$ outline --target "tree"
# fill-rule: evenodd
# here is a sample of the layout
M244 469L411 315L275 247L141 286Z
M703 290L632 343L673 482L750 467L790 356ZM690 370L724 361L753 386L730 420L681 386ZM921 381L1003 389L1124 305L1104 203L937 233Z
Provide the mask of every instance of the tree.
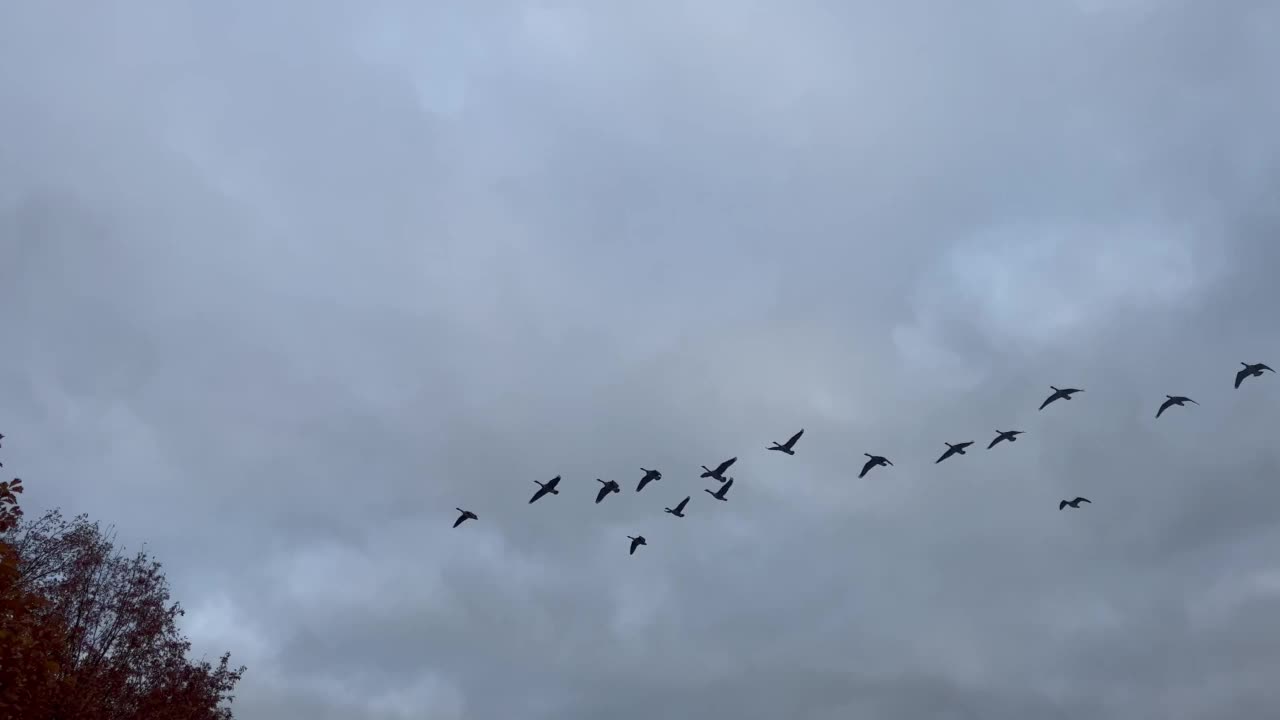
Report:
M16 527L22 516L17 496L23 492L22 479L15 478L12 482L0 482L0 718L48 717L56 693L60 668L55 657L64 639L59 626L44 613L48 605L38 595L24 589L19 566L19 554L6 540L9 533Z
M160 564L143 551L128 556L115 547L115 538L81 515L68 521L55 509L34 522L24 521L15 500L3 506L8 514L1 517L0 538L6 553L0 599L0 640L0 703L0 717L42 717L71 720L230 720L232 693L245 668L229 666L229 652L215 664L187 660L190 643L178 630L177 619L184 613L178 603L170 602L169 589ZM11 651L7 637L21 640ZM4 489L12 496L12 484Z

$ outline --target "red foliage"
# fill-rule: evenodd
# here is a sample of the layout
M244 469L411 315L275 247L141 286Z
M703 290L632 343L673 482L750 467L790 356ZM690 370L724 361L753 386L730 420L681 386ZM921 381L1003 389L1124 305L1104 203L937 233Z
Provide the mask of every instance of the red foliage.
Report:
M14 494L22 491L20 482L0 483L0 706L0 718L49 718L53 720L230 720L231 693L245 668L230 668L228 653L215 666L205 661L191 662L185 657L191 646L175 624L183 612L179 604L170 602L168 586L160 566L143 551L127 557L115 548L114 539L81 515L67 522L56 509L33 523L23 521Z

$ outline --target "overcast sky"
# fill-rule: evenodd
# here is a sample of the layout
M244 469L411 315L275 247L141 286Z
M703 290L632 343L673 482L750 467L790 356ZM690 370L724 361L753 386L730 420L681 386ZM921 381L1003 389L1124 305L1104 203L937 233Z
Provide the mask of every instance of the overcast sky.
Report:
M1280 379L1270 374L1231 389L1240 361L1280 363L1280 202L1280 6L1263 0L632 2L198 2L72 3L0 0L0 414L5 471L26 478L28 511L88 512L164 562L197 650L249 665L234 707L238 718L494 720L1199 718L1257 720L1279 705ZM708 499L698 468L737 455L728 503ZM528 506L536 481L560 474L562 493ZM1186 394L1202 403L1152 417L1166 394ZM933 464L945 442L978 441L968 455ZM1086 392L1036 412L1052 384ZM624 491L595 506L596 477L618 479ZM804 427L794 458L764 451ZM1026 430L1019 442L984 449L998 428ZM866 451L897 463L855 478ZM640 466L665 477L636 494ZM1079 494L1094 503L1059 513L1058 500ZM693 494L684 520L661 510ZM456 506L480 518L451 530ZM628 534L649 542L628 557Z

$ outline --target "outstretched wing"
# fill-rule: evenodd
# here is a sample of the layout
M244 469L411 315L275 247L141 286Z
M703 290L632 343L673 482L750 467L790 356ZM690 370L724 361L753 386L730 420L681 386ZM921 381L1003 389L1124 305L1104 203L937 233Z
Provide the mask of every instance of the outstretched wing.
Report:
M452 527L456 528L463 522L467 519L467 516L464 514L458 517Z
M725 471L736 462L737 458L735 456L721 463L717 468L715 474L721 474Z
M561 480L561 476L557 475L545 484L547 488L549 490L556 488Z
M1091 504L1091 500L1090 502L1087 498L1080 497L1077 497L1073 502L1083 502Z
M1157 418L1161 416L1163 412L1176 403L1175 400L1171 398L1162 403L1157 412L1155 417Z
M1270 371L1274 373L1274 369L1271 368L1265 364L1260 363L1256 366L1260 369Z
M683 510L690 500L690 496L686 496L686 498L684 499L676 506L675 511L678 512L683 512Z
M790 438L785 445L788 448L792 448L804 433L803 428Z
M1059 510L1061 510L1065 508L1068 504L1068 502L1064 500L1061 500L1059 506Z
M1250 368L1244 368L1237 372L1235 379L1234 386L1237 390L1239 388L1244 378L1250 374Z
M1055 392L1045 399L1039 408L1039 410L1043 410L1045 407L1056 399L1057 399L1058 394Z
M967 442L958 443L957 446L959 448L964 449L974 444L972 440Z
M998 434L996 438L994 438L988 446L987 449L992 449L995 445L1006 437L1002 434Z
M954 453L954 449L949 447L948 450L943 453L935 462L935 464L939 463L946 459Z
M602 486L600 490L599 489L595 502L598 504L610 493L611 489L607 484Z
M718 492L717 495L722 498L726 496L729 489L733 484L735 479L729 478L721 487Z
M861 478L865 476L869 471L873 467L877 464L875 459L869 459L864 465L858 477Z
M550 484L542 486L541 485L528 502L531 504L533 503L545 495L549 492Z

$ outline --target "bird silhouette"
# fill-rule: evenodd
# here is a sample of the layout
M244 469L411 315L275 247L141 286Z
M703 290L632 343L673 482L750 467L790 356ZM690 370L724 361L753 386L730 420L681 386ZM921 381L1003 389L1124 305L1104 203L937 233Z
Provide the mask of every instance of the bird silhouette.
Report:
M478 518L476 514L470 511L459 508L456 508L460 514L460 515L453 524L453 528L456 528L467 520L477 520Z
M640 468L645 474L639 482L636 488L636 492L641 491L648 483L661 479L662 475L659 471Z
M1246 377L1258 377L1262 375L1264 371L1276 372L1264 363L1251 364L1242 362L1243 369L1236 373L1234 386L1237 390ZM0 434L0 438L4 437Z
M943 443L948 446L948 450L943 453L935 462L935 464L939 463L953 455L958 454L962 455L966 454L965 448L973 444L973 441L964 442L955 444L947 443Z
M996 438L992 440L986 449L991 449L1000 442L1006 440L1010 442L1015 442L1017 439L1017 435L1025 433L1022 431L1015 430L1009 431L1005 431L995 430L998 434Z
M629 555L633 555L638 547L644 545L648 544L643 536L627 536L631 541Z
M620 492L620 487L618 483L612 480L606 481L597 478L597 482L602 483L602 488L598 491L595 502L598 504L611 493L616 493Z
M867 453L863 454L870 459L864 465L858 477L863 478L873 467L880 466L892 466L893 464L886 457Z
M1083 390L1075 388L1064 388L1060 389L1054 386L1050 386L1054 391L1042 404L1039 409L1042 410L1051 403L1059 399L1063 399L1070 400L1072 395Z
M1059 509L1060 511L1066 507L1070 506L1074 509L1078 509L1081 502L1092 504L1090 500L1082 497L1077 497L1072 501L1063 500L1060 502Z
M557 475L552 479L545 483L535 480L533 481L541 487L529 500L529 504L531 504L548 494L559 494L557 487L561 480L561 476Z
M716 499L722 501L727 501L727 493L733 484L734 480L731 476L716 492L713 492L709 489L704 489L704 491L712 495Z
M1173 406L1183 406L1188 402L1198 405L1199 403L1188 397L1184 396L1178 396L1166 395L1167 400L1163 402L1154 417L1158 418L1168 409Z
M690 496L686 496L674 509L670 508L664 508L664 511L677 517L685 517L683 513L684 508L685 508L690 500Z
M782 452L789 455L794 455L794 446L804 433L804 428L796 433L784 444L773 443L772 447L766 448L769 450Z
M723 483L725 480L723 473L736 462L737 458L733 457L721 463L713 470L704 465L702 467L705 472L699 476L702 478L714 478Z

